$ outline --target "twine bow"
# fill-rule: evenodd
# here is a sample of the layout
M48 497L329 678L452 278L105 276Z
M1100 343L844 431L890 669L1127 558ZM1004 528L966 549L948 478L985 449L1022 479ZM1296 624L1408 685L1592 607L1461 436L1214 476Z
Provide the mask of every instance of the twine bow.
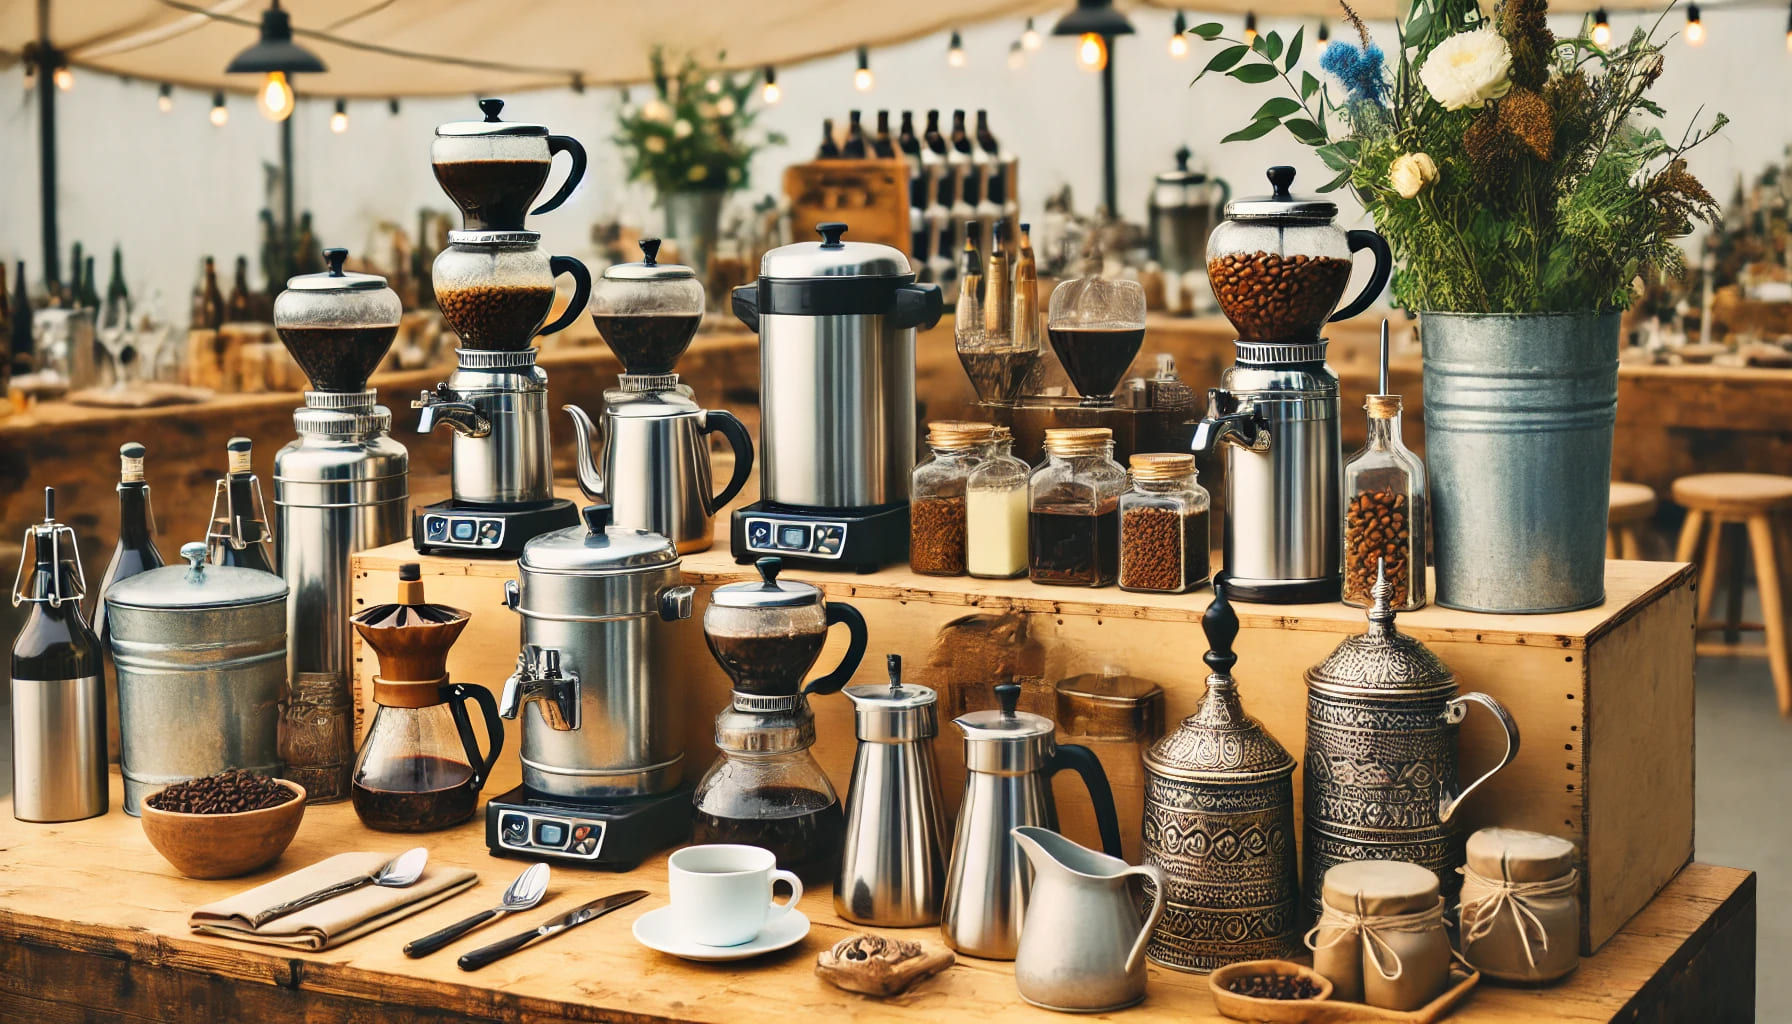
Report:
M1531 902L1535 899L1562 896L1577 890L1578 872L1572 869L1558 878L1537 882L1517 882L1486 877L1465 866L1459 870L1464 876L1461 898L1460 919L1464 947L1491 934L1503 910L1510 912L1530 967L1536 968L1537 946L1544 953L1548 953L1548 933Z
M1445 900L1440 896L1433 908L1396 915L1370 915L1365 912L1362 895L1357 893L1355 913L1342 911L1326 903L1319 921L1304 936L1303 941L1309 950L1316 951L1360 938L1372 964L1383 979L1392 982L1403 976L1404 964L1384 933L1417 933L1442 928ZM1318 941L1319 931L1335 928L1335 933L1325 941ZM1392 964L1391 973L1387 964L1390 960Z

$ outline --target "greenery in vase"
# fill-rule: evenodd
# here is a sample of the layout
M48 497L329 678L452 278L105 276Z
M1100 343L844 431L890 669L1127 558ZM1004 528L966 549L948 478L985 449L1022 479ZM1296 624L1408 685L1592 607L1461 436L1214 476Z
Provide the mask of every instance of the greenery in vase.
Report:
M783 143L783 136L773 132L756 142L748 138L758 114L748 106L757 84L757 74L723 72L704 67L689 53L673 65L662 48L656 46L650 55L654 95L636 108L624 107L618 117L618 133L614 138L628 164L629 180L649 183L661 198L676 192L700 190L730 191L747 186L750 161L763 145Z
M1665 113L1645 95L1663 71L1660 19L1622 44L1603 48L1592 42L1587 21L1576 39L1557 39L1546 24L1547 0L1504 0L1487 16L1473 0L1412 0L1390 60L1354 11L1343 5L1356 40L1334 40L1319 59L1335 86L1298 67L1304 28L1287 40L1271 31L1248 43L1223 37L1219 23L1199 24L1190 34L1225 45L1202 70L1250 83L1281 83L1291 94L1271 98L1227 141L1257 139L1281 126L1339 173L1321 191L1351 186L1396 255L1395 301L1407 309L1476 313L1607 311L1629 307L1638 277L1683 274L1686 262L1674 240L1718 216L1716 201L1686 169L1685 153L1720 130L1728 119L1719 113L1707 129L1690 128L1671 142L1655 124Z

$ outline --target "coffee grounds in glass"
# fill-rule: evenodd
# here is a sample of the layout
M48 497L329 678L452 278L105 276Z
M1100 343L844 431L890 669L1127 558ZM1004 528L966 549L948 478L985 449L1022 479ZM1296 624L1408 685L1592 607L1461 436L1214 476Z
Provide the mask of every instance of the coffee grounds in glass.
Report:
M592 314L594 325L628 373L634 375L661 375L673 373L677 359L683 354L701 325L702 315Z
M1117 577L1119 513L1117 500L1110 499L1095 510L1082 506L1036 506L1029 512L1029 578L1036 583L1058 585L1102 586L1113 584Z
M910 566L915 573L939 576L962 576L966 569L966 498L962 496L918 499L911 504Z
M436 162L432 164L439 185L463 212L465 228L469 230L522 230L529 206L542 189L550 173L551 161L494 159Z
M1210 571L1209 513L1205 511L1182 513L1171 508L1146 506L1129 508L1121 515L1119 585L1123 590L1161 592L1186 592L1206 582Z
M340 327L284 327L277 330L284 345L310 381L314 390L326 392L357 392L364 389L369 378L391 345L397 333L398 324L386 326Z
M437 285L436 292L438 304L447 323L459 336L463 348L518 351L528 348L540 327L544 324L553 305L556 290L551 286L522 286L478 285L463 287L444 287Z
M733 690L758 696L794 695L800 691L803 679L818 658L827 638L825 632L772 636L743 636L719 635L706 631L705 638L712 654L734 682Z

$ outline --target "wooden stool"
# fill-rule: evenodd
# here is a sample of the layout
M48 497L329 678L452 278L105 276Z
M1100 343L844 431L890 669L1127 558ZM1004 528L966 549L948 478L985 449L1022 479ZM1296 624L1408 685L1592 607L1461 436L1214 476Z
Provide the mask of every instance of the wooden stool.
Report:
M1642 556L1639 528L1653 517L1658 502L1652 488L1641 484L1613 481L1610 486L1610 497L1606 556L1611 559L1640 560Z
M1792 661L1788 657L1783 578L1777 550L1785 524L1784 513L1792 509L1792 477L1744 473L1714 473L1682 477L1672 484L1673 499L1688 510L1676 552L1677 561L1698 561L1700 576L1697 617L1699 632L1721 629L1726 636L1723 644L1698 644L1699 654L1765 654L1769 661L1781 715L1792 716ZM1726 541L1725 533L1746 533L1741 539L1752 549L1764 623L1741 623L1742 555L1735 540ZM1722 623L1708 621L1723 561L1727 558L1729 571L1728 609ZM1765 630L1765 649L1739 645L1739 630ZM1703 543L1703 555L1695 560Z

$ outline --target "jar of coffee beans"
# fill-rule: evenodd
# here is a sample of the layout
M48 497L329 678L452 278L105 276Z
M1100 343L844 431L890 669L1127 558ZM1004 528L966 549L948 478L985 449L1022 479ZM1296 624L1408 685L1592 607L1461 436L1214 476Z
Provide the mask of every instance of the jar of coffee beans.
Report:
M1391 253L1383 237L1370 230L1344 230L1335 224L1338 206L1329 200L1292 195L1293 167L1279 166L1267 170L1273 194L1234 200L1225 205L1226 218L1209 236L1206 267L1215 298L1242 341L1303 343L1318 340L1326 322L1347 319L1363 310L1381 294L1391 270ZM1351 275L1353 254L1363 248L1373 251L1376 266L1362 290L1343 310L1338 308Z
M1185 593L1205 584L1210 576L1210 494L1198 483L1194 456L1186 453L1143 453L1131 455L1131 487L1120 497L1119 587L1128 591Z
M1392 589L1392 607L1401 611L1417 609L1427 603L1426 553L1427 487L1423 462L1402 444L1400 424L1402 401L1397 394L1368 395L1368 439L1364 448L1347 460L1344 469L1344 603L1358 607L1369 607L1378 572L1383 570Z
M910 566L915 573L939 576L957 576L966 573L967 531L966 484L970 472L977 466L995 429L991 423L964 421L930 422L927 440L933 455L912 471L910 491Z
M1113 585L1118 574L1119 524L1119 499L1126 486L1126 472L1113 458L1112 430L1108 428L1047 428L1043 444L1046 460L1029 478L1029 579L1040 584L1094 587Z

